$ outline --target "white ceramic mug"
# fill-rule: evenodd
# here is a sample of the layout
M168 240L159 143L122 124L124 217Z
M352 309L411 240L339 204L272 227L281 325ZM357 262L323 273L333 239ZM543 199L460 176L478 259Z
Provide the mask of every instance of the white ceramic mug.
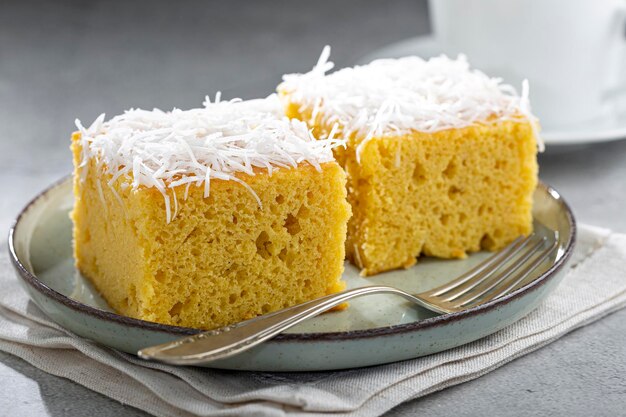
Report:
M530 80L532 109L539 117L544 127L554 128L596 120L606 112L617 92L626 88L626 0L430 0L431 21L437 41L447 55L466 54L473 67L478 68L490 75L502 77L506 82L519 88L524 77Z

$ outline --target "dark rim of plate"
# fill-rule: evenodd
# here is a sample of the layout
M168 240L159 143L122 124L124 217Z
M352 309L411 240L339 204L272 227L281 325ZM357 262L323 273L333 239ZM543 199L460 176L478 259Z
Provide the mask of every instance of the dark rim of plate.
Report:
M283 333L274 338L269 342L333 341L374 337L392 335L446 324L488 311L497 308L510 302L525 294L538 288L544 284L561 269L572 254L576 238L576 223L572 212L569 206L555 189L541 182L537 185L548 193L561 205L565 212L571 229L571 234L563 255L546 271L537 278L524 286L509 294L476 307L456 313L444 314L414 322L377 328L339 332L301 333ZM198 334L201 330L191 328L161 324L128 317L83 304L60 293L46 285L27 269L17 255L15 248L15 233L23 219L34 205L46 199L47 195L70 180L70 176L66 176L54 183L35 197L22 209L9 231L8 243L10 256L13 264L19 274L26 283L44 295L69 308L89 315L98 319L124 325L181 336Z

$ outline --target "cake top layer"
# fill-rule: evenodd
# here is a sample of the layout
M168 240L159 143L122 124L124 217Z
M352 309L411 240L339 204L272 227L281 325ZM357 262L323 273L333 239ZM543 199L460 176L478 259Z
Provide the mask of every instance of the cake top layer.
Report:
M88 160L94 158L112 176L109 185L121 177L126 178L135 190L140 187L156 187L164 196L169 207L168 190L178 186L204 186L204 197L210 196L210 179L231 180L237 182L248 188L261 205L259 198L250 187L234 174L241 173L255 176L255 168L266 170L271 175L273 169L295 167L301 163L308 163L320 170L320 164L333 161L332 149L345 143L341 140L333 139L332 134L328 139L318 140L313 137L305 123L285 118L278 99L274 94L264 99L220 101L219 92L214 102L207 98L202 108L186 110L175 109L171 111L132 109L107 121L103 113L87 129L76 119L76 124L81 134L81 143L83 151L81 165L82 175L86 174Z
M363 146L370 138L383 135L405 134L414 131L433 132L453 128L460 128L494 119L528 119L536 129L537 121L530 111L528 82L524 81L521 94L498 78L491 78L479 71L471 69L465 56L461 55L456 59L450 59L443 55L426 61L416 56L393 59L376 60L367 65L346 68L327 74L335 65L328 60L330 49L327 45L314 68L306 74L288 74L283 76L283 82L277 90L288 95L289 101L300 105L302 110L310 111L313 121L319 121L328 126L338 123L347 137L355 133L362 140L359 147Z

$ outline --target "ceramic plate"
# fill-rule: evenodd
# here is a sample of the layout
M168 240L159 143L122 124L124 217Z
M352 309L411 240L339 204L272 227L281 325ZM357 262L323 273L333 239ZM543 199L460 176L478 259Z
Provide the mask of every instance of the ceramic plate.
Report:
M596 120L565 126L542 126L541 136L545 143L547 152L559 152L579 149L592 144L626 139L626 113L615 111L608 105L605 114ZM434 36L421 36L404 40L387 46L377 50L359 60L359 64L366 64L375 59L386 58L397 58L412 55L416 55L426 59L440 55L443 49Z
M523 317L536 307L557 284L574 245L575 225L571 211L556 191L540 183L535 195L536 231L551 237L558 231L558 250L513 293L484 305L458 313L439 315L412 305L397 296L375 295L354 300L346 311L328 313L307 321L266 343L233 358L211 363L212 367L238 370L293 371L327 370L368 366L409 359L438 352L468 343L495 332ZM36 197L21 213L9 235L10 254L23 286L37 305L53 320L76 334L113 348L134 354L139 349L196 333L194 329L170 326L133 319L114 313L74 267L71 244L71 224L68 215L73 203L71 180L66 178ZM345 278L350 287L377 284L392 285L410 292L421 292L449 281L485 258L488 254L476 253L464 260L421 259L412 269L385 273L366 279L359 276L356 268L346 264Z

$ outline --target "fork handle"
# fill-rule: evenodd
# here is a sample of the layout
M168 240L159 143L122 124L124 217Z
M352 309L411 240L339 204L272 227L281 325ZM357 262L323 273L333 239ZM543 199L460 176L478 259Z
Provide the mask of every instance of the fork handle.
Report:
M331 308L357 297L374 294L395 294L415 302L419 300L407 293L396 288L385 286L365 286L326 296L232 325L186 337L175 341L143 349L138 352L138 356L144 359L155 360L166 363L180 365L198 365L225 358L241 353L269 339L307 319L315 316Z

